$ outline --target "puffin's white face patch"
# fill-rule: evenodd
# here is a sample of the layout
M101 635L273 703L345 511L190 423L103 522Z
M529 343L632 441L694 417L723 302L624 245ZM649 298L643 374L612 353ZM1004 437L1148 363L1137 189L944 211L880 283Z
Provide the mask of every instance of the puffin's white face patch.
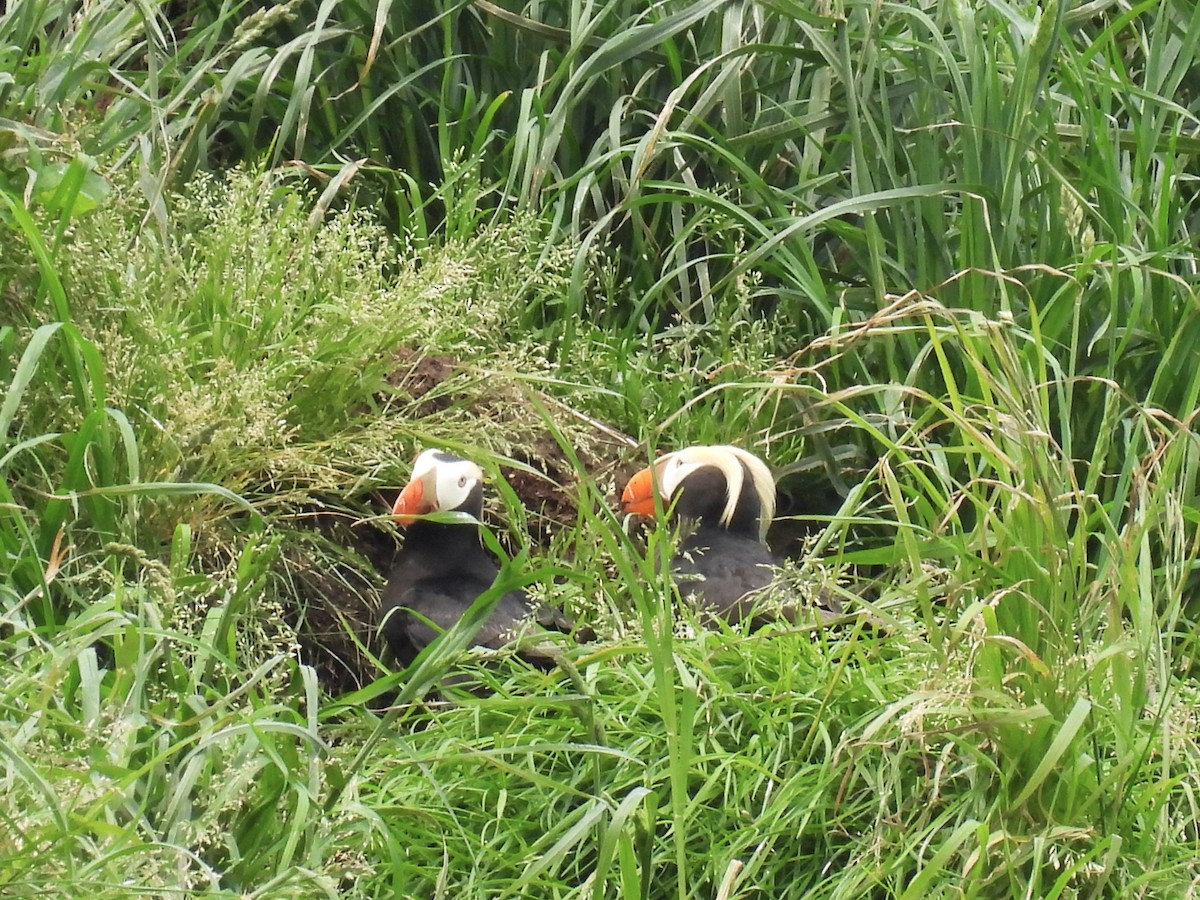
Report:
M669 504L680 484L693 472L702 467L705 463L690 458L687 450L673 452L667 455L658 463L658 480L660 495L665 503Z
M483 472L476 464L442 451L430 449L421 453L415 462L411 476L413 480L424 480L427 492L426 496L434 510L455 510L465 503L475 486L483 481Z

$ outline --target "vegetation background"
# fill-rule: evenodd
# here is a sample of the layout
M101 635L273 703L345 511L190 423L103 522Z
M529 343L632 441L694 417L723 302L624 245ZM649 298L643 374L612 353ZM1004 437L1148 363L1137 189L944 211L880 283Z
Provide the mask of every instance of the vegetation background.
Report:
M1200 887L1200 749L1197 745L1197 479L1200 6L1189 0L879 2L875 0L496 0L241 2L237 0L9 0L0 16L0 823L0 889L6 896L795 897L1189 897ZM381 513L421 445L469 452L493 474L490 516L506 584L524 580L600 632L549 674L464 651L470 634L454 631L406 673L390 672L369 625L396 537ZM794 592L837 591L852 614L841 626L710 631L675 606L655 564L671 553L667 532L631 539L613 510L619 476L657 447L738 442L774 464L788 514L774 533ZM442 700L432 688L450 667L472 669L489 691Z

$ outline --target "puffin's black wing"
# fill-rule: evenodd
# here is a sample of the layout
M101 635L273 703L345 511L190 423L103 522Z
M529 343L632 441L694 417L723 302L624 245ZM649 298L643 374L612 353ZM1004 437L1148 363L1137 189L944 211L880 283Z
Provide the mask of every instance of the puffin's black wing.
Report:
M683 540L672 566L681 596L695 595L700 606L735 624L753 613L757 598L756 593L770 584L774 578L777 562L768 549L754 538L716 529L703 529Z
M447 576L440 578L425 578L405 587L387 591L384 600L384 636L399 661L406 666L442 633L455 625L478 597L490 587L490 583ZM488 618L471 641L474 645L498 650L510 643L530 616L532 605L523 591L511 591L500 597ZM535 612L534 620L546 628L569 631L572 623L563 614L545 605L540 605Z

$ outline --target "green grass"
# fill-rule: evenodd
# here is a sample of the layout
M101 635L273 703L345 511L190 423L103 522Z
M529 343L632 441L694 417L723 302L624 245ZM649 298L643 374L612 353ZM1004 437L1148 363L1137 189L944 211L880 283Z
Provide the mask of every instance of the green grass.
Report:
M98 241L139 216L117 202L74 227L63 260L13 267L9 290L59 282L77 325L7 332L5 555L21 563L6 591L6 744L16 780L4 817L16 838L4 845L12 888L120 893L124 884L312 894L623 896L901 896L934 886L976 896L1129 891L1168 896L1193 876L1195 837L1186 787L1199 761L1189 735L1192 577L1196 441L1191 431L1098 380L1075 386L1033 333L926 302L809 349L825 358L922 333L943 381L939 394L901 383L830 393L819 387L825 364L770 366L756 327L732 327L717 346L663 340L669 354L628 359L619 376L654 403L614 406L619 397L574 380L617 354L599 333L572 367L521 368L537 351L505 339L506 310L539 287L543 250L504 232L411 262L384 236L352 212L311 222L298 194L262 192L260 177L235 173L226 184L201 183L171 205L189 242L124 241L120 267ZM337 546L355 530L312 531L300 510L372 515L372 489L399 484L413 446L429 439L504 454L546 433L574 458L579 420L528 393L533 388L591 415L610 416L660 443L712 439L729 427L785 460L822 433L873 451L813 548L828 585L869 617L831 631L779 627L752 635L706 630L664 601L671 593L613 514L609 474L577 482L578 521L514 573L601 626L602 642L571 651L563 669L546 675L515 661L477 670L490 694L425 705L419 691L456 662L451 646L440 647L407 682L392 676L339 699L324 695L311 659L297 650L308 570L329 565L366 597L376 579L364 559ZM402 388L386 390L392 347L419 334L421 347L453 352L470 364L449 406L416 419ZM1110 442L1088 460L1069 457L1055 432L1075 387L1099 397ZM84 400L121 404L99 417L52 401L71 385L70 366L49 366L51 352L103 362L76 372ZM203 449L180 451L197 415L182 398L204 396L212 425ZM481 402L510 416L504 438L476 420ZM688 413L665 422L663 412L703 385ZM381 719L369 706L399 687L397 705ZM650 536L649 560L670 552L665 534ZM195 473L179 473L180 459L200 453Z
M1075 7L1051 4L688 4L294 3L257 13L237 4L21 2L0 15L0 138L0 756L0 885L6 896L722 897L1180 897L1200 878L1196 802L1197 436L1195 216L1198 13L1184 2ZM489 475L488 538L505 562L500 587L522 583L598 630L550 673L464 649L491 596L406 672L392 672L370 627L394 537L382 515L418 448L433 443L477 457ZM834 591L853 615L836 627L774 626L753 634L699 624L665 580L669 530L631 531L614 510L622 475L658 448L731 441L765 455L810 534L781 591ZM470 672L485 691L444 687L449 672Z

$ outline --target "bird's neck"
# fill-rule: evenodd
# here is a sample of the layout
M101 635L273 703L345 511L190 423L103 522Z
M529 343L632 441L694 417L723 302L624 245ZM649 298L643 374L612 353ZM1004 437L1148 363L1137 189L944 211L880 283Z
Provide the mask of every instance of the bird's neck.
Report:
M695 528L691 535L698 540L705 541L717 536L734 535L759 541L759 530L757 517L746 520L739 520L736 516L727 527L719 522L719 513L699 519L695 523Z
M721 519L724 506L716 506L696 511L690 516L687 511L679 510L682 517L691 519L695 524L696 533L713 533L724 532L749 536L757 540L759 536L760 508L756 498L747 499L744 495L739 501L728 524L722 524Z
M756 498L751 502L739 503L726 530L736 533L743 533L757 538L760 530L760 506Z
M405 531L405 547L414 550L426 547L437 548L438 555L451 560L464 560L486 554L481 542L478 527L470 524L459 524L422 521L412 523Z

